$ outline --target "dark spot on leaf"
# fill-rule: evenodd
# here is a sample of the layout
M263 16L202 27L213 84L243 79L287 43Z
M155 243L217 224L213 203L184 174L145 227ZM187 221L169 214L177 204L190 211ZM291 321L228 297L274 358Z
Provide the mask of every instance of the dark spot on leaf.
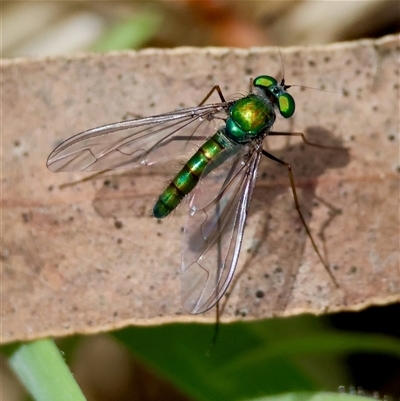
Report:
M22 213L22 218L24 223L27 223L31 221L33 217L33 213L30 211L28 212L26 212Z

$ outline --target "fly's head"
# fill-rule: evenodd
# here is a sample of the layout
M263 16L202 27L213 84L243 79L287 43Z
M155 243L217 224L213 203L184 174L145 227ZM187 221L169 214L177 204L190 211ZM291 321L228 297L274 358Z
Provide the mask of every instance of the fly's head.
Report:
M279 111L281 115L285 118L290 118L294 114L295 108L295 102L293 98L287 91L290 85L285 85L284 79L279 83L275 78L265 75L256 77L253 81L253 85L261 91L274 105Z

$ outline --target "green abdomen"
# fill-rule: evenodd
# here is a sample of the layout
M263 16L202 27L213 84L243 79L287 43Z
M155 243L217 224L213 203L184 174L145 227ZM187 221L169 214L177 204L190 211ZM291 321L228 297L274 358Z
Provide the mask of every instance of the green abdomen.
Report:
M153 216L160 219L165 217L173 211L177 207L184 197L192 191L198 182L205 168L215 156L219 154L224 148L224 143L218 131L217 133L207 140L190 159L160 196L153 208Z

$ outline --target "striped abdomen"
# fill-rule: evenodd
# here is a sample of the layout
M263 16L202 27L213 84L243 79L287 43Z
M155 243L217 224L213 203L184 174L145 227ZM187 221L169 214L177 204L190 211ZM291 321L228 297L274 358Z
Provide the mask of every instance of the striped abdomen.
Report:
M218 131L217 133L208 139L190 159L160 196L153 208L153 216L157 218L164 218L169 214L177 207L184 197L192 191L198 182L205 168L213 158L221 152L225 148L226 143Z

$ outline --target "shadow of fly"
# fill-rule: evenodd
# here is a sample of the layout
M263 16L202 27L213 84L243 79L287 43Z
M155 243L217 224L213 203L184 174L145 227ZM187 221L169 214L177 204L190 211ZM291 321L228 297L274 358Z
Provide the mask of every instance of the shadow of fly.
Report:
M314 249L333 282L337 285L327 263L321 255L300 209L291 166L263 149L263 141L268 136L299 136L306 144L323 148L328 147L309 142L302 133L272 131L277 109L284 118L290 118L295 112L295 101L287 91L291 86L285 84L284 78L279 82L271 76L261 75L250 81L249 95L236 100L226 101L219 86L214 86L198 106L179 110L159 115L113 123L87 130L68 139L55 148L48 158L46 167L55 172L85 171L89 172L149 165L174 159L187 153L189 149L196 147L193 155L160 195L153 208L153 216L159 220L168 216L186 196L189 200L189 210L185 228L182 255L182 304L185 310L193 314L204 313L218 303L228 288L237 265L242 243L245 224L261 158L264 156L278 163L287 169L296 208ZM221 103L204 104L215 91L219 95Z

